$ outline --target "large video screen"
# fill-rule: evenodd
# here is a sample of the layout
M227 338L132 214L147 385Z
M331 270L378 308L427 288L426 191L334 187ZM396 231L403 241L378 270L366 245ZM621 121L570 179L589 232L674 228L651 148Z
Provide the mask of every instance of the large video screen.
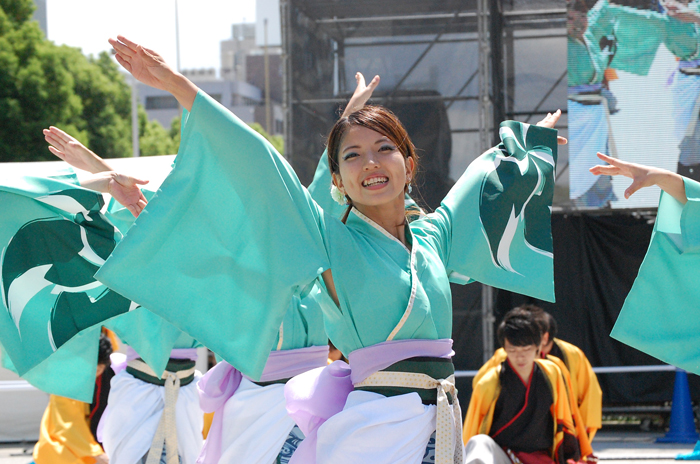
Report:
M700 0L622 0L618 3L602 0L568 0L568 95L570 200L578 208L626 208L653 207L658 204L659 189L643 189L625 201L623 193L632 181L622 177L594 176L587 170L599 162L595 154L600 151L618 159L660 167L700 180L700 30Z

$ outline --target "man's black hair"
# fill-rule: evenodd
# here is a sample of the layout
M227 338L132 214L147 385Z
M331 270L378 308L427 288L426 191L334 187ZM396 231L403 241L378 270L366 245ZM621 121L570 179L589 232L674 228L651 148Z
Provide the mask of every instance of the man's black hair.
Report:
M497 330L497 336L500 344L504 348L506 339L511 345L520 347L534 345L539 347L541 342L542 334L541 328L532 312L522 308L514 308L506 314L503 320Z
M550 313L546 312L544 312L545 317L547 321L548 328L547 332L549 333L549 339L550 341L556 337L558 332L558 327L557 323L555 319Z
M550 341L552 337L549 326L550 326L549 319L550 321L551 316L547 313L540 307L536 305L532 304L527 304L516 307L529 312L533 315L533 316L537 324L539 325L542 336L546 333L550 333Z
M108 336L101 332L99 341L98 360L98 364L102 364L107 365L110 363L110 355L112 354L113 350L111 342Z

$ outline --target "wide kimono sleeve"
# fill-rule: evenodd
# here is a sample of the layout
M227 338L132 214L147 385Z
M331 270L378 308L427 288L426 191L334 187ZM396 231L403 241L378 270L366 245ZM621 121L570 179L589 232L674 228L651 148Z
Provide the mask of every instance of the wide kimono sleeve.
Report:
M656 222L647 253L610 336L616 339L668 363L700 375L700 352L694 348L700 341L700 286L697 281L700 270L700 183L685 178L685 190L688 201L684 206L668 194L662 192Z
M326 215L332 216L338 218L342 217L348 206L339 205L332 197L330 191L332 183L332 177L328 161L327 150L324 150L316 169L312 183L309 185L308 190L314 200L323 210Z
M412 224L412 230L434 247L441 258L451 281L463 284L471 280L549 301L554 301L553 252L550 220L557 152L557 130L510 121L501 124L499 133L502 143L479 157L470 165L434 213Z
M20 176L0 180L0 203L4 207L0 220L0 280L2 300L0 304L0 340L15 371L39 389L55 394L90 402L93 396L100 328L101 324L128 311L132 303L109 289L92 277L114 248L121 235L99 210L105 205L101 194L80 187L74 174L62 173L44 178Z
M34 461L38 464L86 464L95 462L94 457L105 453L102 447L97 443L90 430L87 418L88 404L78 401L54 395L50 395L49 403L42 419L39 439L34 450Z
M667 16L648 10L610 4L607 0L598 2L588 13L588 32L592 38L591 42L595 47L603 40L614 41L614 50L610 49L610 67L639 75L647 75L658 50L665 38L665 33L671 19ZM673 24L678 24L674 19Z
M269 143L212 98L200 91L186 120L176 164L155 196L97 275L102 282L164 318L208 347L245 374L255 378L260 376L293 294L306 286L329 266L324 239L324 214L301 184L290 166Z

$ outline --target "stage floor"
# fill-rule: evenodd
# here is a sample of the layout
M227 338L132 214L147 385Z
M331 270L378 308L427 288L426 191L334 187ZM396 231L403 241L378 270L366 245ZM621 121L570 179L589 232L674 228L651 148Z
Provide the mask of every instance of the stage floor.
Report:
M669 444L658 444L653 441L663 435L658 433L602 431L595 436L593 447L596 455L607 464L632 464L636 463L647 464L654 462L672 462L677 454L688 452L693 449L693 445ZM0 464L28 464L32 459L31 455L32 443L6 443L0 445ZM29 454L24 454L26 450Z

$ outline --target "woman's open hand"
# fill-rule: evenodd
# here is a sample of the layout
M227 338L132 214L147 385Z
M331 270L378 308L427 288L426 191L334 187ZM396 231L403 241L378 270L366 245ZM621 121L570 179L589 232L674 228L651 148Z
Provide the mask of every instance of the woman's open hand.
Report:
M148 49L129 40L123 36L119 35L116 40L110 37L109 42L115 50L115 58L121 65L139 81L150 86L163 90L169 90L170 82L175 75L175 71L171 68L159 54L152 50Z
M147 200L141 191L139 185L147 184L148 180L143 180L115 172L111 171L107 172L102 172L86 179L81 179L80 184L82 187L100 192L108 193L117 201L124 206L136 217L140 214L147 204Z
M357 84L356 88L341 117L341 118L345 117L362 108L371 97L373 92L380 82L380 78L377 74L367 86L365 80L363 73L357 72L355 76Z
M108 171L112 171L111 167L98 156L73 137L60 129L51 125L49 129L44 129L43 132L45 139L50 145L48 148L51 153L72 166L95 174L99 172Z
M663 169L628 162L613 158L601 153L596 154L603 161L608 163L608 165L596 165L588 170L595 175L606 175L615 176L620 175L633 179L632 184L625 190L624 195L626 199L640 189L646 187L657 185L680 202L684 204L688 201L685 192L685 185L680 175Z
M138 185L145 185L149 181L137 179L133 177L113 172L111 178L108 182L107 191L113 198L123 205L136 217L140 214L147 204L147 200L141 191Z
M535 125L550 128L554 128L561 115L561 110L558 110L554 113L548 113L546 117ZM567 139L558 135L557 140L558 145L564 145L568 143Z

